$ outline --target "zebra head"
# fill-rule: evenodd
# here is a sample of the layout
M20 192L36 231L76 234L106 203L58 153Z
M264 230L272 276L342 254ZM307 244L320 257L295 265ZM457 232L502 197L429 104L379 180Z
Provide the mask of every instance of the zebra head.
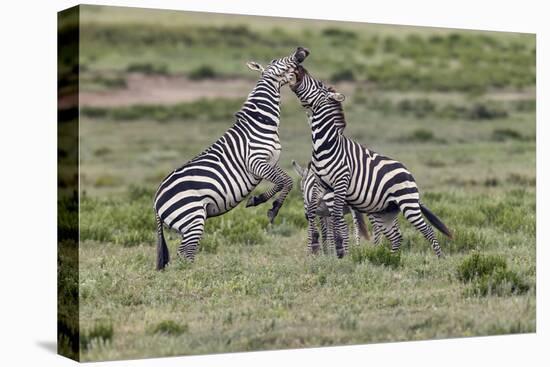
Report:
M301 65L297 65L294 71L294 76L289 84L291 88L297 96L303 106L309 111L308 118L310 118L310 114L321 109L332 105L336 106L345 100L345 96L342 94L335 91L333 87L327 86L321 81L312 77L307 70Z
M296 161L292 160L292 164L295 171L300 177L300 189L303 197L304 213L307 220L307 209L309 202L309 198L311 195L311 191L314 181L311 179L314 178L313 174L310 170L309 165L304 168L301 167Z
M308 166L304 168L299 165L296 161L292 160L292 164L295 171L299 176L301 181L300 182L300 189L303 193L304 192L306 180L309 174L309 164Z
M278 59L272 60L265 68L260 64L254 61L247 62L247 66L251 69L260 72L263 79L271 81L278 85L279 87L292 81L295 74L294 72L297 66L306 59L310 51L302 47L298 47L291 55Z

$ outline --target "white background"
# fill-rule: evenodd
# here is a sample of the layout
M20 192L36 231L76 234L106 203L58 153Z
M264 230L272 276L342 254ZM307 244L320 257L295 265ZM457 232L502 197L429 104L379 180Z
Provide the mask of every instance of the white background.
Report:
M75 365L70 361L55 354L56 326L56 35L57 11L76 5L75 1L47 0L37 2L5 0L0 4L0 157L1 161L0 196L0 265L0 365L58 366ZM221 1L202 0L172 1L90 1L95 4L120 5L217 12L373 22L537 33L537 247L537 333L526 335L383 344L286 351L245 353L98 363L93 366L207 366L232 365L236 366L281 365L370 365L475 366L483 364L501 366L541 366L550 364L548 281L549 268L548 233L544 232L549 216L544 204L548 204L548 170L544 171L548 154L548 88L550 84L546 67L550 67L548 14L541 1L420 1L351 1L343 0L319 2L291 0Z

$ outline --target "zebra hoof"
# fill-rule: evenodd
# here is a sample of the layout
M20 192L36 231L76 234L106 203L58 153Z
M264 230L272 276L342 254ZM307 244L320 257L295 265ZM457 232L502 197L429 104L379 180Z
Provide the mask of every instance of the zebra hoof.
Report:
M269 211L268 209L267 216L269 220L269 223L272 224L274 223L274 219L275 219L277 215L277 211L270 209Z
M319 254L320 246L318 243L313 243L311 246L311 252L314 256L315 255Z
M251 196L248 200L246 204L246 207L257 206L258 204L256 196Z
M281 204L278 203L280 202L275 201L273 204L272 208L268 210L267 215L270 223L273 224L274 220L278 214L279 209L281 208Z

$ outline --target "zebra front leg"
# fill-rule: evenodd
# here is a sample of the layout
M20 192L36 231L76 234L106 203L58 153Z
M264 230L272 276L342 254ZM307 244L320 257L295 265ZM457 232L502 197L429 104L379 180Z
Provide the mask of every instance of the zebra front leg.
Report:
M331 221L330 217L322 216L324 217L320 217L321 226L322 244L323 253L326 255L331 253L334 246L333 242L332 233Z
M317 230L316 221L317 199L318 193L316 189L313 189L312 194L312 199L308 204L306 208L306 218L308 221L308 248L311 253L316 254L319 252L320 245L319 244L319 234ZM322 224L322 218L321 219L321 226Z
M356 246L360 246L359 226L359 224L358 215L362 215L359 213L359 214L355 212L356 211L350 208L351 213L353 221L353 226L355 241ZM347 248L346 251L347 253Z
M196 254L198 245L204 231L204 226L206 217L206 213L204 209L200 209L188 216L186 222L183 226L182 237L182 241L178 249L178 254L181 258L191 262L193 262Z
M345 173L340 178L334 187L334 205L331 212L332 218L334 238L336 253L337 257L341 258L345 255L349 240L349 235L347 225L343 216L344 207L346 203L345 200L349 182L349 174Z
M292 178L276 164L270 165L265 161L258 161L251 165L250 169L253 174L266 180L274 183L274 187L267 191L257 196L253 196L248 200L246 205L247 207L256 206L265 202L270 199L280 191L279 197L273 202L272 208L268 210L267 216L272 224L285 200L292 188L293 184Z

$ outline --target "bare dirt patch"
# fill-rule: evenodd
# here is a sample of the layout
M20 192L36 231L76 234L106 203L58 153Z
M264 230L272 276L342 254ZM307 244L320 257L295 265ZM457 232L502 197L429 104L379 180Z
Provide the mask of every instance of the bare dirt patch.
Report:
M180 102L187 102L203 98L237 98L241 96L244 100L254 85L254 81L246 79L221 79L191 80L182 76L165 76L130 73L126 80L127 88L110 89L105 91L80 91L80 102L82 106L105 107L112 107L139 104L172 104Z

